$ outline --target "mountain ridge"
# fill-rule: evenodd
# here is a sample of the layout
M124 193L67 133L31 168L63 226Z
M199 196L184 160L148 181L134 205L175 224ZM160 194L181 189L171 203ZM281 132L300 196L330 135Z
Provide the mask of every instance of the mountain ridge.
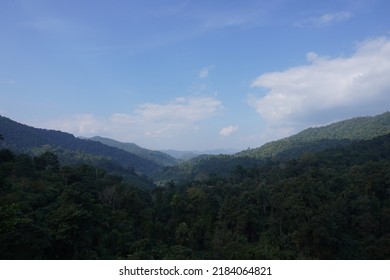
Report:
M325 150L347 146L355 142L363 140L369 140L390 133L390 112L386 112L382 114L370 117L358 117L338 122L325 126L313 128L309 128L289 137L267 143L258 148L247 150L231 155L218 156L208 155L201 155L171 168L166 168L153 179L163 183L173 179L178 181L195 180L217 176L223 176L232 172L237 168L252 168L263 164L269 160L285 161L298 158L304 154L321 152Z
M21 152L30 152L34 149L43 149L48 145L54 148L59 147L65 150L75 152L87 154L108 159L120 164L125 167L132 168L138 172L149 176L163 167L152 160L147 160L129 152L113 147L108 146L98 142L90 140L77 138L72 134L56 130L52 130L37 128L16 122L6 117L0 116L0 130L4 139L0 143L0 148L7 148L14 151Z
M339 144L343 145L349 142L357 140L369 140L375 137L390 133L390 112L386 112L378 115L362 117L356 117L344 120L323 126L307 128L291 136L274 141L269 142L257 148L242 151L236 154L236 156L245 156L259 158L271 158L290 149L302 149L306 145L311 145L322 142L323 146L327 147L324 143L328 141L331 147L337 146Z
M121 149L126 151L137 155L148 160L152 160L164 166L171 166L180 162L173 157L168 154L161 151L151 150L141 147L134 143L122 142L112 139L104 137L99 136L95 136L91 138L88 138L89 140L96 141L109 146Z
M125 167L130 167L141 173L159 180L170 180L178 174L178 177L199 178L206 177L210 174L226 174L239 165L246 168L257 165L269 159L286 160L297 158L305 153L318 152L330 148L348 145L358 140L368 140L385 134L390 133L390 111L375 116L365 117L357 117L333 123L325 126L309 128L289 137L267 143L257 148L243 151L232 155L197 155L184 163L180 163L171 156L159 151L147 150L133 143L123 143L109 138L97 137L90 139L80 139L69 133L53 130L35 128L21 124L4 117L0 116L0 132L5 140L0 141L0 147L10 148L24 152L26 150L39 149L45 146L61 147L65 150L83 153L112 160Z

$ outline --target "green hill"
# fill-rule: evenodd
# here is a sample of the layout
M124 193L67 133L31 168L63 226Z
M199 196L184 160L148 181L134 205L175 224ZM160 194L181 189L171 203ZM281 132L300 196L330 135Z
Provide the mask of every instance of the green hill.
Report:
M143 158L135 154L91 140L81 139L77 138L71 134L53 130L41 129L36 128L21 124L5 117L0 116L0 132L4 139L0 143L0 148L7 148L16 152L31 153L37 153L49 150L55 150L63 155L62 159L66 161L75 162L80 162L87 161L88 164L100 161L106 161L106 165L110 162L115 165L119 165L125 168L129 168L133 169L137 172L148 176L160 170L163 166L154 161Z
M164 168L161 172L153 176L153 179L159 184L164 185L172 181L177 182L202 181L207 180L213 177L223 177L227 176L239 167L240 168L252 168L263 163L261 160L255 158L243 157L237 157L230 155L222 155L200 155L189 160L174 166Z
M140 157L145 159L154 161L159 164L165 166L171 166L176 164L180 161L165 153L158 151L151 150L143 148L133 143L126 143L120 142L112 139L96 136L88 139L91 140L96 141L109 146L118 148L134 154Z
M297 158L304 154L320 152L327 149L347 146L359 140L367 140L390 133L390 112L388 112L372 117L359 117L334 123L323 127L309 128L295 135L276 141L270 142L258 148L243 151L233 155L221 155L217 156L209 155L198 156L188 161L172 167L166 168L153 178L160 183L169 182L170 180L181 182L211 178L214 176L223 177L240 168L250 168L264 164L265 160L274 159L283 161Z
M368 140L378 136L384 135L390 133L390 112L371 117L358 117L338 122L325 126L306 129L299 133L292 136L265 144L258 148L246 150L235 155L240 156L245 156L259 158L286 157L290 158L298 156L303 153L308 151L315 152L328 148L340 146L348 144L353 141L360 140Z

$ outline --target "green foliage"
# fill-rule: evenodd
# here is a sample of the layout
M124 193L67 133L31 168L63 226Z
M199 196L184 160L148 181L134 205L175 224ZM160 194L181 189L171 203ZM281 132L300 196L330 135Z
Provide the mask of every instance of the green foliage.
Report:
M238 167L236 166L241 166L245 168L249 168L261 165L263 161L257 159L246 157L237 157L230 155L202 155L177 165L164 168L163 171L153 176L153 179L160 184L164 184L172 180L181 183L193 181L203 181L218 177L226 177Z
M143 227L139 224L143 217L139 212L146 208L149 201L147 192L123 182L120 177L110 175L103 170L85 165L71 167L59 165L56 155L46 152L34 158L27 155L16 155L8 150L0 150L0 259L72 259L123 258L127 255L138 230Z
M217 161L205 157L196 159L201 165L219 173L210 174L182 182L169 181L163 186L147 189L129 183L122 178L103 169L84 164L71 166L61 165L55 153L47 152L33 156L13 153L9 150L0 150L0 259L390 259L390 133L370 140L355 142L349 145L315 153L308 152L293 160L272 160L251 165L228 157L219 156L228 167L218 166ZM192 167L194 175L207 169Z

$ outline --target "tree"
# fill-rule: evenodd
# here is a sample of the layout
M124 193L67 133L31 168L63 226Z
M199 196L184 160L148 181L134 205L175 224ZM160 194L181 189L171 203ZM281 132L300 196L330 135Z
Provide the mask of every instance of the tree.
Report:
M59 170L59 162L57 157L54 153L50 152L45 152L39 156L34 158L34 163L37 170L51 170L55 171Z
M4 149L0 150L0 162L4 163L5 162L10 162L15 160L15 154L11 151L7 149Z
M20 205L14 203L12 204L0 205L0 259L42 259L44 255L44 250L49 247L49 237L46 231L42 228L36 225L32 219L23 213Z

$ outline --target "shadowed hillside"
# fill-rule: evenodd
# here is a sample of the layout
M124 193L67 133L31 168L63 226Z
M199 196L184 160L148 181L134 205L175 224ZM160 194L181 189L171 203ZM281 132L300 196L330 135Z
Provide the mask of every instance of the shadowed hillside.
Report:
M45 150L45 148L55 149L59 148L71 154L75 155L79 154L81 158L86 155L101 158L112 161L123 166L132 168L138 172L149 175L159 170L162 166L154 161L146 159L132 153L113 147L111 147L95 141L76 138L71 134L53 130L41 129L36 128L21 124L4 117L0 117L0 130L4 140L0 142L0 147L9 149L20 152L30 152L37 149Z

